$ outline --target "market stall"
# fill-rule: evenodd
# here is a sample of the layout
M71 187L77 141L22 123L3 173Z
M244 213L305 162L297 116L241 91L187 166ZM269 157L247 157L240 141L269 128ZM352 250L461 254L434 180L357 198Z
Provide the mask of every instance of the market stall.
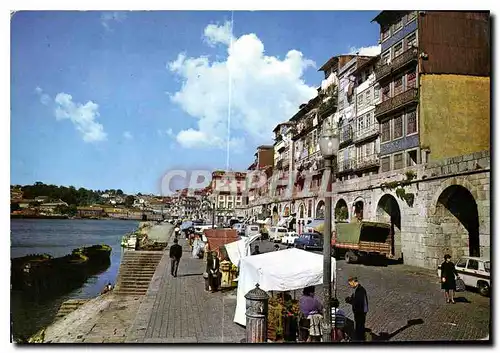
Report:
M260 237L260 234L256 234L249 237L241 237L241 239L237 241L225 244L226 251L228 255L229 259L235 266L239 267L240 262L241 258L251 255L251 244Z
M285 293L311 286L323 284L323 256L295 248L240 258L240 268L237 293L237 303L233 322L246 326L246 304L245 295L258 283L261 289L268 292L272 291ZM269 324L270 328L268 336L272 340L273 330L280 329L285 330L287 325L282 314L293 316L297 314L298 308L296 300L284 295L277 295L276 299L272 298L269 304ZM332 257L332 281L334 278L336 263ZM273 324L277 320L277 325Z

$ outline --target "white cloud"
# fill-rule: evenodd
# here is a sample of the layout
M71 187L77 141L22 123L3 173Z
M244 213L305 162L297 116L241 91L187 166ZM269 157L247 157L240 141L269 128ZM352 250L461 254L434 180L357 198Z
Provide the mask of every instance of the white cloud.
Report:
M105 12L101 14L101 24L103 25L105 29L110 30L111 30L111 26L110 26L112 22L119 22L117 23L124 21L127 17L126 13L124 12Z
M123 137L126 139L130 139L129 140L133 139L133 135L128 131L126 131L123 133Z
M272 130L277 123L288 120L296 113L300 104L306 102L317 94L316 88L305 84L302 75L307 68L315 66L314 62L303 57L302 53L296 50L290 50L283 59L265 55L263 42L254 34L247 34L233 40L232 45L229 45L231 37L229 22L221 26L209 25L204 30L205 40L211 44L218 43L225 45L228 49L228 58L223 61L211 61L205 56L190 58L183 53L179 53L176 60L168 64L168 69L182 79L182 86L179 91L170 96L172 101L178 104L188 114L198 119L197 129L190 128L177 133L177 140L183 147L209 147L226 148L227 138L229 97L231 96L231 146L235 148L249 142L257 144L269 143L272 136ZM230 82L232 89L229 93Z
M164 131L160 129L157 130L158 135L161 137L165 135L171 137L175 136L174 135L174 133L172 129L170 128Z
M56 120L60 120L69 119L74 124L76 128L82 135L84 142L93 142L102 141L107 139L107 135L104 131L103 125L96 121L100 115L98 111L99 106L95 103L89 100L85 105L78 103L74 103L72 96L66 93L58 93L55 99L56 108L55 111Z
M375 56L380 54L381 50L381 46L379 45L374 45L372 46L363 47L355 48L357 47L352 47L348 50L350 50L350 54L354 54L358 53L358 55L365 56Z
M215 24L211 24L206 27L204 31L204 38L208 44L212 46L216 44L222 44L229 45L232 39L234 39L232 32L231 23L227 21L224 25L220 26Z
M41 103L45 105L49 105L51 101L51 97L48 94L44 93L43 89L37 86L35 89L35 93L39 96L40 100Z

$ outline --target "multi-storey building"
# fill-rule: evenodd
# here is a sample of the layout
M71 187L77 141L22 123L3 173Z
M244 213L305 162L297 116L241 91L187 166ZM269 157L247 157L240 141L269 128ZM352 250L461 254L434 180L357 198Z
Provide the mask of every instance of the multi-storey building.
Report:
M246 173L228 171L230 172L220 171L213 171L212 176L211 188L214 196L216 223L223 223L227 222L232 218L236 216L236 209L246 204L244 198L246 190Z
M256 195L251 204L261 204L283 216L287 205L296 216L300 233L303 223L322 216L321 207L323 200L314 192L317 181L323 179L317 145L325 110L325 86L334 83L337 90L338 109L330 119L338 129L340 140L333 201L335 219L351 221L355 218L391 223L391 256L404 259L406 264L435 268L446 252L456 258L462 255L478 255L488 257L490 252L489 149L490 73L489 12L383 11L374 20L380 24L381 55L376 57L345 55L332 58L320 69L326 73L319 96L304 104L291 120L292 141L289 147L292 154L288 171L290 175L297 172L291 197L277 188L276 198L269 200L267 183L259 192L265 196ZM283 170L283 155L278 126L276 130L276 170Z

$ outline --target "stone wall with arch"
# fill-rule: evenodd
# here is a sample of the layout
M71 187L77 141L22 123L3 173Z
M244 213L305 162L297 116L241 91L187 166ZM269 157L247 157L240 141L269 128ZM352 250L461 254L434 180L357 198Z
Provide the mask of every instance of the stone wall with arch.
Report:
M461 230L462 238L464 233L457 223L449 225L453 220L448 213L445 220L439 212L439 202L441 194L449 187L455 185L460 186L468 190L477 204L479 241L480 256L490 257L490 162L489 151L484 151L425 164L394 171L344 181L336 183L337 194L333 197L332 206L334 210L339 200L343 199L351 208L358 199L364 199L363 219L367 220L376 221L381 218L377 215L378 203L384 195L391 195L396 201L401 213L401 251L405 264L434 269L440 264L446 251L453 253L456 257L464 253L465 245L461 244L455 245L451 241L451 248L446 246L445 234L450 232L451 226ZM387 186L394 182L405 180L408 171L414 173L415 177L410 184L403 187L405 193L414 195L413 203L409 203L398 196L394 187ZM442 224L444 220L446 225L444 232ZM350 216L353 209L348 209Z

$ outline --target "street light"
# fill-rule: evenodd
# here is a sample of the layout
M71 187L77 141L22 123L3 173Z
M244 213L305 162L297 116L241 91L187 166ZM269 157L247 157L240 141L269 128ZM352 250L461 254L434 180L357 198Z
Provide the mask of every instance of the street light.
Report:
M332 323L331 322L331 238L332 232L331 228L332 220L332 198L328 191L328 187L332 185L332 181L331 177L333 170L332 165L332 161L338 153L339 139L328 122L325 122L322 135L319 140L321 154L325 161L325 168L327 180L327 189L325 195L325 219L324 230L323 253L323 293L324 315L324 323L323 342L331 342ZM336 319L334 323L336 330Z
M209 198L212 208L212 229L215 229L215 196L214 194L210 194L208 198Z

